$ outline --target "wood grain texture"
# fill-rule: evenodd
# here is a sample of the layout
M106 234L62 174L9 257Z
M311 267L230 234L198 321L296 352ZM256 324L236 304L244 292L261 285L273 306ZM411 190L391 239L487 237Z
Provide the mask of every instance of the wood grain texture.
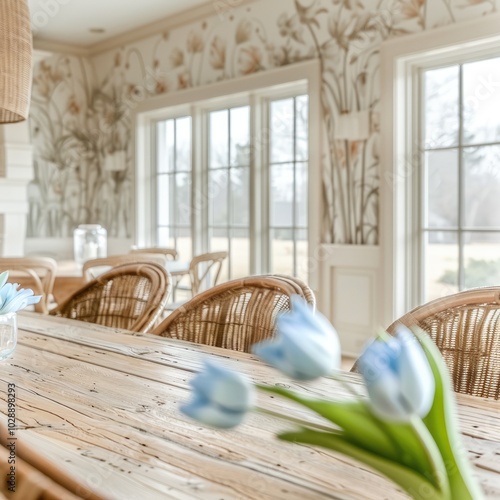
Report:
M301 499L400 499L407 498L397 487L368 468L345 457L322 450L279 442L273 434L290 426L259 414L252 414L243 425L232 431L220 431L202 427L182 416L177 406L189 397L188 381L200 367L203 355L209 355L248 375L257 382L287 385L312 395L345 398L351 397L333 380L323 380L313 383L294 383L247 354L141 334L137 334L64 319L24 313L19 316L19 343L13 358L0 363L0 387L15 382L17 389L17 417L19 435L85 484L111 499ZM459 410L465 445L487 496L500 499L500 445L499 402L458 395ZM269 395L259 395L259 405L297 417L305 417L307 411ZM353 373L345 375L362 395L363 390L359 377ZM0 390L0 409L6 410L6 390Z

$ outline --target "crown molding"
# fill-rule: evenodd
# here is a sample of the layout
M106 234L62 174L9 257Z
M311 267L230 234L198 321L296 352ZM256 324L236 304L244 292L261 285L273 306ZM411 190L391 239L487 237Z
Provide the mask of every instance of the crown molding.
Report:
M121 35L116 36L89 46L88 47L91 57L107 51L145 39L159 33L172 30L180 27L189 24L215 16L219 15L223 17L225 8L229 11L235 8L240 8L248 4L256 2L258 0L221 0L217 1L211 0L206 3L167 17L153 23L138 28ZM222 6L218 7L219 3Z
M45 54L49 53L50 55L55 54L61 54L77 56L84 57L90 57L91 53L88 48L82 46L52 41L51 40L34 38L33 43L34 50Z
M249 4L256 2L258 0L222 0L216 1L212 0L198 6L167 17L124 33L90 45L72 45L45 39L34 38L34 46L36 49L48 52L86 57L92 57L100 54L150 37L163 32L168 31L212 17L219 16L222 20L233 9L237 9Z

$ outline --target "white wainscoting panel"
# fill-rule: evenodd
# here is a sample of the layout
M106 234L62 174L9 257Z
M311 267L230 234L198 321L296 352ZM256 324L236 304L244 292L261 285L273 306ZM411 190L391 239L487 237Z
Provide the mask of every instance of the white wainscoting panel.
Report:
M380 248L376 246L342 245L322 245L320 264L320 284L318 298L319 310L328 317L337 330L341 339L343 355L358 355L368 339L374 335L381 325L383 299L382 294L380 260Z

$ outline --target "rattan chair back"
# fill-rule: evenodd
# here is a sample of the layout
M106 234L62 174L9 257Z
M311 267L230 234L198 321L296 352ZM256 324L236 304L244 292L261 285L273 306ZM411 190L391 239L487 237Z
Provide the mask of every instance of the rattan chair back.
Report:
M500 287L484 287L465 291L441 298L417 307L394 322L387 331L393 335L399 323L409 327L415 325L426 331L437 345L450 372L456 392L482 397L500 398Z
M101 274L116 266L128 263L155 263L164 266L166 263L166 259L163 255L151 253L144 253L135 253L115 255L101 258L92 259L87 261L83 264L82 273L85 281L88 282L94 279Z
M315 310L316 308L316 300L315 295L312 289L302 280L296 277L286 275L276 274L270 275L270 277L284 280L296 289L296 294L302 296L311 307Z
M60 316L110 327L121 328L137 332L149 332L156 324L159 319L169 295L171 286L171 281L169 273L162 265L152 263L132 263L119 265L104 273L85 285L71 296L68 300L50 312L51 315Z
M205 288L209 288L216 285L220 274L223 262L228 257L228 252L224 251L216 252L207 253L196 256L191 260L189 272L191 280L191 288L193 296L199 293L203 284L205 284Z
M46 257L35 257L7 258L0 258L0 271L9 271L9 282L16 283L16 276L28 277L30 281L30 285L35 295L41 295L42 297L39 303L34 306L35 311L48 315L50 298L52 294L57 268L57 263L54 259Z
M173 248L151 247L146 248L135 248L130 250L131 254L137 253L156 254L160 254L166 257L164 259L173 260L177 260L178 256L178 252Z
M177 309L151 332L156 335L245 352L250 352L252 344L273 336L275 332L277 314L290 310L290 298L297 291L290 284L282 280L261 276L227 282L200 293Z

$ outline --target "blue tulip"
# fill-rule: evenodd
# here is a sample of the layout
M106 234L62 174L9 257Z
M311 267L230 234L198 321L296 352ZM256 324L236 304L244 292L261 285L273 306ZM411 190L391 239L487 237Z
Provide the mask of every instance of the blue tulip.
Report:
M0 314L5 314L18 311L30 305L40 302L41 296L35 296L31 289L18 289L19 284L7 283L8 275L7 271L0 274Z
M409 421L412 415L417 415L423 418L429 413L433 403L435 391L435 380L427 358L416 337L405 326L399 326L396 337L385 341L374 341L365 350L359 360L358 365L365 382L369 395L371 408L378 417L386 420L403 422Z
M341 360L341 352L340 343L336 331L326 318L312 309L301 297L295 295L292 299L292 311L279 316L277 320L277 334L275 338L263 341L253 346L253 352L261 359L290 377L299 380L313 380L322 376L330 375L334 370L339 368Z
M248 379L239 373L229 370L210 361L204 361L204 369L190 383L193 389L192 398L188 404L181 406L181 411L188 416L206 425L221 428L230 428L236 426L242 422L247 412L253 407L254 397L254 387Z

